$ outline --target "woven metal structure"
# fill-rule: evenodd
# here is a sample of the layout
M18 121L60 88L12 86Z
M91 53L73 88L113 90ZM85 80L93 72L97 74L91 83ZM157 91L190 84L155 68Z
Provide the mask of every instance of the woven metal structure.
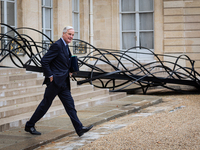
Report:
M156 54L149 49L141 46L132 48L125 50L111 50L95 48L94 46L82 40L74 39L70 48L75 53L83 54L78 59L79 67L80 71L73 74L74 80L76 80L78 84L90 83L99 88L108 88L112 91L134 92L141 90L145 94L150 87L161 87L176 91L185 92L173 85L185 85L194 87L198 90L200 90L200 74L195 70L194 65L195 61L191 60L187 55L181 55L177 57L168 55L162 55ZM48 36L37 30L24 27L15 29L5 24L1 23L1 25L6 26L11 30L4 34L0 34L1 47L0 52L0 63L6 59L9 59L16 67L23 68L32 71L42 72L40 60L47 51L53 41ZM38 34L41 38L45 37L46 41L38 42L34 41L30 35L19 33L23 30L30 30ZM152 57L155 61L145 61L141 59L148 55ZM183 61L188 67L184 67L180 65ZM23 62L21 54L27 59ZM160 59L165 56L166 62ZM135 56L140 56L140 62Z

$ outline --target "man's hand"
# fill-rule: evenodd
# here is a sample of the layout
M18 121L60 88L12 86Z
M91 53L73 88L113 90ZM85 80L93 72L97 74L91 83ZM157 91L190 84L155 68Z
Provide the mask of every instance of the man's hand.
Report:
M49 77L50 81L51 83L53 80L53 76Z
M70 72L69 75L70 77L74 74Z

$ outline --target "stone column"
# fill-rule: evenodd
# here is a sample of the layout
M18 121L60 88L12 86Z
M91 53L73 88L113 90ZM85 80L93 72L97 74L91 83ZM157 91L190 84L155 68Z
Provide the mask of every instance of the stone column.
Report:
M164 26L163 21L163 0L156 0L154 3L154 52L157 54L163 54L164 52L163 41L164 41L163 37L164 38L163 30ZM162 56L161 58L160 56L161 60L163 60Z

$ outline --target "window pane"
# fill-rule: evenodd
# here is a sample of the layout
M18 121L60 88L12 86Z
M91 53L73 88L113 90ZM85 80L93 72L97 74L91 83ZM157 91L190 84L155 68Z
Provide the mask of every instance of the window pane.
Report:
M75 31L74 36L74 38L78 39L79 37L79 22L80 24L79 19L79 0L73 0L73 26Z
M141 12L140 17L140 30L153 30L153 13L146 13L142 14Z
M45 0L45 6L47 6L51 7L51 0Z
M139 10L142 11L153 11L153 0L139 0Z
M77 31L78 31L78 14L74 13L74 30Z
M45 12L45 28L51 28L51 9L47 9L46 7Z
M122 14L122 31L129 30L135 30L135 14Z
M14 3L9 3L8 1L7 6L7 24L12 26L16 25L13 23L15 22L14 13Z
M47 30L46 31L46 35L51 38L51 31Z
M74 0L74 11L78 11L78 0Z
M122 0L121 3L121 8L122 12L125 11L135 11L135 0Z
M135 37L135 33L122 33L122 49L126 49L136 46Z
M74 39L78 39L78 32L75 32L74 35L73 39L74 37Z
M140 39L141 43L140 41L141 46L151 49L155 48L154 47L154 37L153 32L143 32L141 33L140 34Z
M4 23L4 3L5 2L1 1L1 22Z

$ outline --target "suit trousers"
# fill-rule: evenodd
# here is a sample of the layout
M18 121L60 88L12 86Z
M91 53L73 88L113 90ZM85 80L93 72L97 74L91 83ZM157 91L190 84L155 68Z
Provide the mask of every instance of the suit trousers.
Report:
M43 117L46 113L50 107L55 97L58 95L66 111L69 116L74 127L76 131L77 132L81 130L83 126L79 119L77 115L77 112L75 108L74 101L71 95L71 93L68 86L64 86L59 88L60 87L56 86L54 82L49 82L51 83L48 83L46 88L45 91L43 100L41 102L34 113L30 119L26 124L26 126L31 127L35 126L35 123Z

